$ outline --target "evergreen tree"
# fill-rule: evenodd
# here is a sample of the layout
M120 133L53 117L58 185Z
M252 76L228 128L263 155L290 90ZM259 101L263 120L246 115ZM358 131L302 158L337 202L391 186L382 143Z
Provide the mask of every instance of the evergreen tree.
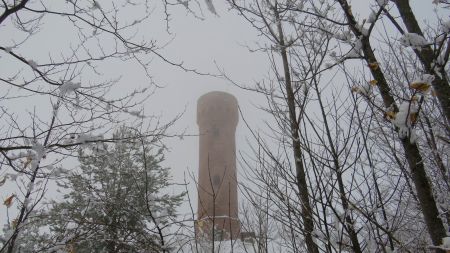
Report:
M32 226L24 232L18 248L21 252L26 251L57 251L61 250L72 252L165 252L168 247L165 238L165 233L175 216L175 208L180 204L183 194L173 195L161 192L170 185L169 169L160 166L163 159L163 149L159 148L155 151L155 146L144 138L136 138L131 130L123 128L116 132L114 137L128 140L100 146L85 146L79 152L79 158L80 166L78 171L69 175L66 182L59 182L58 185L67 189L68 193L64 195L63 202L52 202L50 210L36 216L36 226ZM45 233L40 233L35 227L40 227Z

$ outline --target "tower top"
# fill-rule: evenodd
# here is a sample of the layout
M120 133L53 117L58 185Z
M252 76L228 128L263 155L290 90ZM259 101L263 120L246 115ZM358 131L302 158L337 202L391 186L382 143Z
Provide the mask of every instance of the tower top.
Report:
M208 125L212 124L217 125L226 125L231 124L236 127L238 120L238 103L236 98L232 95L228 93L220 91L214 91L205 94L201 96L198 100L197 107L197 124L200 126Z

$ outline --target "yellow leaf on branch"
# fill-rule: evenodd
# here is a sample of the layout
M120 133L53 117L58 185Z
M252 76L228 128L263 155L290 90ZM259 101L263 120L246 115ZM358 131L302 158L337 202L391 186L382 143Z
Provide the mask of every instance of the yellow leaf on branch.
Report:
M373 86L376 86L378 82L377 80L372 80L368 82L370 83L369 84Z
M396 112L392 111L387 111L386 113L385 111L385 115L388 119L392 120L395 119L396 115Z
M67 245L67 252L70 253L76 253L74 244L72 243L71 243Z
M421 82L414 82L410 84L410 88L423 92L425 92L429 90L430 86L430 84L429 83Z
M410 120L412 124L416 123L416 122L418 118L418 114L415 112L411 113L410 114Z
M25 163L24 161L23 170L24 168L25 170L32 161L32 159L29 155L26 159Z
M431 90L431 94L434 98L435 97L437 96L437 92L433 89Z
M18 219L13 219L15 220L12 220L11 224L13 229L15 229L16 228L18 223Z
M379 68L379 64L376 62L372 62L368 64L369 68L373 70L377 70Z
M12 204L13 200L15 196L14 194L4 200L4 205L8 207L9 208Z

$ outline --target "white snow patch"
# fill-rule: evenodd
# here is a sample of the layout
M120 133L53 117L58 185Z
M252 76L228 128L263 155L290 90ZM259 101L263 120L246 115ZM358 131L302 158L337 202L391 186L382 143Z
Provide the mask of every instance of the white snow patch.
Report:
M217 15L214 5L213 6L212 0L205 0L208 10L212 13Z
M14 160L26 157L30 155L30 154L25 152L21 152L17 154L12 154L8 156L9 159Z
M101 8L100 4L96 1L94 0L93 3L92 8L93 10L97 9L101 9Z
M362 85L358 85L352 88L354 89L351 89L355 92L359 93L365 96L370 96L372 94L373 88L371 84L369 83L365 83Z
M30 154L31 160L31 168L32 170L36 169L39 164L40 160L44 157L45 153L45 148L42 144L35 142L32 147L32 151L34 151L34 154Z
M376 13L373 11L371 11L371 13L366 21L368 23L374 23L376 20Z
M354 43L352 48L349 53L346 54L346 57L352 58L353 57L361 57L362 43L360 39L357 39Z
M124 112L128 113L133 116L140 118L145 118L145 114L144 116L140 111L135 110L131 110L125 109Z
M36 157L42 157L44 155L45 151L45 147L41 144L36 142L32 147L32 150L36 153Z
M405 33L400 39L400 44L406 47L411 47L415 49L420 49L420 48L429 44L430 44L424 37L418 34L414 33Z
M36 69L37 69L38 64L33 60L28 60L28 63L31 68Z
M409 139L411 144L417 143L416 142L418 138L418 137L417 133L415 129L410 129L410 135Z
M32 192L34 188L34 182L30 181L27 186L27 190L28 192Z
M448 33L450 32L450 20L448 21L446 21L442 23L442 28L443 32Z
M397 249L393 248L395 249L393 250L389 247L385 247L386 253L397 253Z
M70 81L63 83L59 88L61 96L62 95L69 94L73 92L75 92L75 90L81 88L81 84L79 83L74 83Z
M414 140L418 137L416 136L411 136L413 135L410 130L411 130L413 120L412 119L412 115L418 112L418 106L416 102L414 101L405 101L400 105L399 110L395 117L395 118L392 122L394 125L398 127L399 131L398 130L399 136L400 138L413 137L411 141L416 141Z
M363 26L365 25L363 24L357 24L356 27L364 36L368 36L369 34L369 30Z
M444 237L442 240L442 247L446 249L446 250L450 250L450 237L448 236L449 237Z
M350 31L345 31L341 33L337 33L334 35L334 39L335 38L342 41L350 41L352 38L352 32Z
M98 141L103 139L103 136L101 135L82 134L80 134L76 140L75 142L85 144L83 143L92 142Z
M254 253L254 247L253 245L249 243L243 242L240 240L236 240L234 241L216 241L214 244L214 250L213 247L212 242L208 241L200 242L199 245L200 246L199 253L208 253L212 252L217 253L228 253L232 252L237 253Z

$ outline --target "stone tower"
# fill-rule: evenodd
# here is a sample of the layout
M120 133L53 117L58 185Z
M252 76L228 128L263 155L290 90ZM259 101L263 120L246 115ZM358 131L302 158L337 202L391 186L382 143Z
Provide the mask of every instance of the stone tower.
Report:
M198 190L198 205L196 227L197 235L206 236L215 240L226 240L238 238L240 231L240 224L238 218L238 202L236 168L236 159L235 132L238 121L238 104L236 98L230 94L224 92L214 91L201 96L198 100L197 109L197 121L199 128L199 167Z

